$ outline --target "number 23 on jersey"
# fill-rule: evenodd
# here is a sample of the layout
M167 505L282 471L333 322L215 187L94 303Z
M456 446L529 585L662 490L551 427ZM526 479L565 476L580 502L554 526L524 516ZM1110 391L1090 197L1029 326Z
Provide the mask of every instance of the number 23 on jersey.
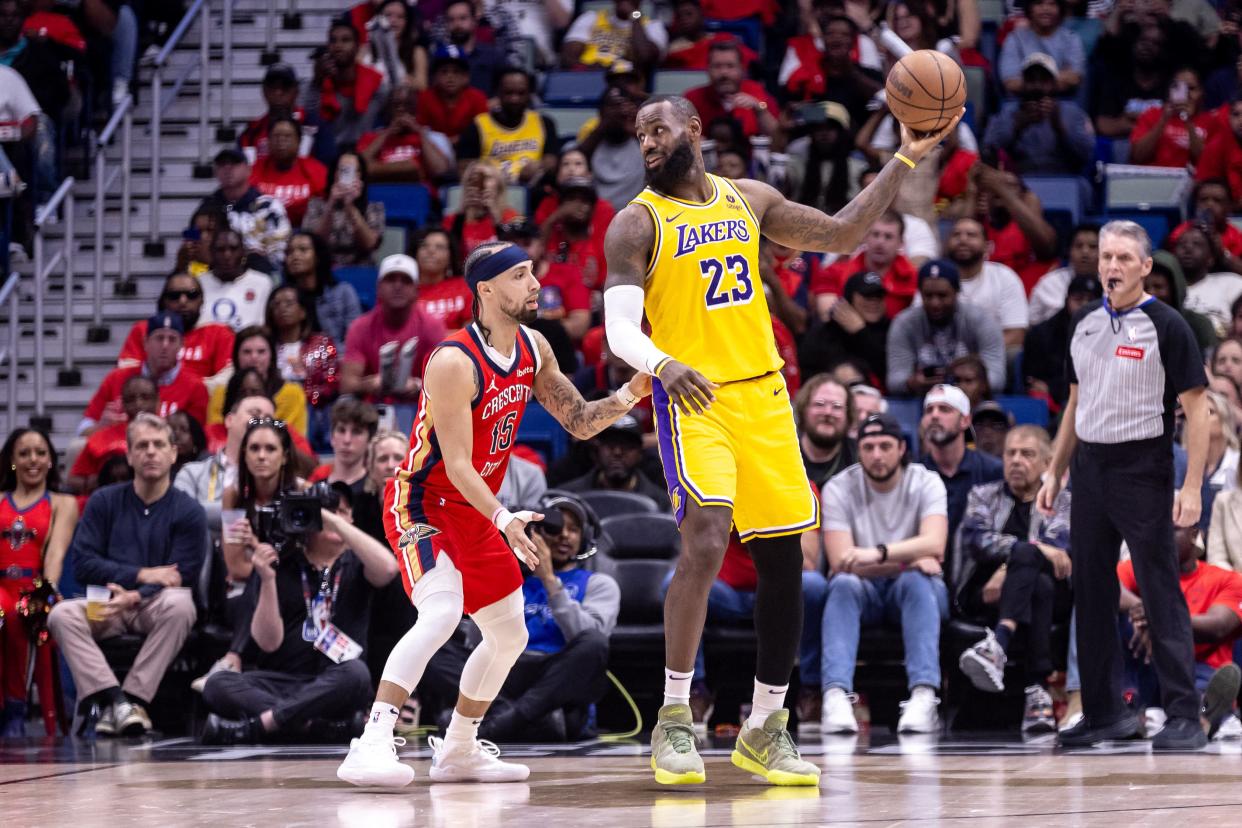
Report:
M716 258L705 258L700 261L701 272L704 279L708 280L705 296L706 307L710 310L726 307L747 304L752 300L755 292L747 256L735 254L726 256L723 260ZM730 280L725 279L726 273L733 278Z

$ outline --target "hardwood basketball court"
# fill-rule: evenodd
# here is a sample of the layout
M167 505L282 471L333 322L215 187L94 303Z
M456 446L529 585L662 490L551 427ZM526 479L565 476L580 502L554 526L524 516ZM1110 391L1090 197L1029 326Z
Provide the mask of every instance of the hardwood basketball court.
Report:
M524 785L432 785L425 774L430 755L424 742L402 748L402 758L417 767L419 777L407 788L394 791L351 788L334 777L344 746L264 746L207 749L187 739L135 741L29 740L0 743L0 819L6 826L289 826L496 828L500 826L703 828L710 826L989 825L1242 825L1242 743L1212 743L1204 753L1153 756L1146 743L1117 743L1085 751L1057 752L1050 737L1026 743L1014 738L956 740L952 738L818 738L804 732L801 749L825 771L819 788L773 788L730 765L731 742L704 748L709 781L705 786L668 788L653 783L644 744L593 742L566 746L510 746L504 757L529 763L533 775Z

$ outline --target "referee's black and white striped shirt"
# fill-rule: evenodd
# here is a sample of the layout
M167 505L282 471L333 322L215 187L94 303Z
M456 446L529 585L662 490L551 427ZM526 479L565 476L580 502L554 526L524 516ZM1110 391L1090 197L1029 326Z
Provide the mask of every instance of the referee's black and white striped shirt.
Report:
M1177 311L1151 297L1136 308L1117 314L1102 299L1084 306L1071 320L1067 370L1069 382L1078 384L1078 399L1075 429L1079 439L1091 443L1114 444L1171 435L1177 394L1208 384L1201 353L1191 328Z

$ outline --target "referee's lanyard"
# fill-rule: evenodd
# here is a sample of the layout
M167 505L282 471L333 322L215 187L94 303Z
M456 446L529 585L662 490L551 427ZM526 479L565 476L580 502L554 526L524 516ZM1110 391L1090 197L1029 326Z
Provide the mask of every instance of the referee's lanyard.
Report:
M318 593L312 596L305 568L300 570L304 600L306 607L306 616L302 628L302 637L305 642L316 642L320 632L330 623L334 610L343 570L334 566L323 569ZM337 570L330 593L328 588L333 568Z

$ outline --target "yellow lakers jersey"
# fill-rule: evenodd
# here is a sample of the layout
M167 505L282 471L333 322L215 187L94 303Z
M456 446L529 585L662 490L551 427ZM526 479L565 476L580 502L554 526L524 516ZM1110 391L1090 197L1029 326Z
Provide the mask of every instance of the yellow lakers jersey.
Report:
M542 158L542 152L546 139L544 126L540 116L535 110L528 110L519 125L513 129L502 127L489 112L476 116L475 121L480 137L480 159L500 167L508 181L516 181L525 163L538 163Z
M757 377L780 369L784 365L776 349L772 325L759 271L759 223L742 194L729 179L707 174L713 195L704 203L679 200L646 188L632 202L648 209L655 227L655 241L648 267L645 288L645 312L652 329L651 338L658 348L719 384Z

